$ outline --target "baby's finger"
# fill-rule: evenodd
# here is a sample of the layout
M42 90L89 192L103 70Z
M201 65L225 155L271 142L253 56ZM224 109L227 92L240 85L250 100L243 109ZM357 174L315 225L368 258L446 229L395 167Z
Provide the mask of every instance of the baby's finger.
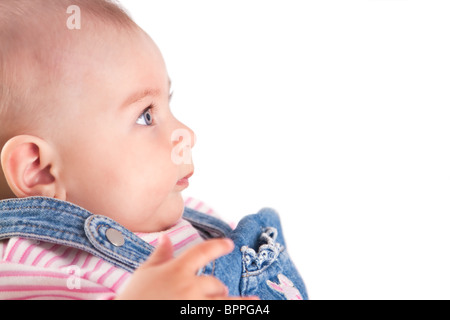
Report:
M229 239L212 239L204 242L196 246L191 248L183 253L179 258L179 262L183 264L186 269L184 269L190 273L195 273L209 263L209 262L229 253L233 250L234 246L233 242Z
M212 276L199 276L196 285L195 285L198 290L200 290L200 294L210 299L216 297L224 297L228 296L228 289L221 281L216 278Z
M256 301L260 300L259 297L254 296L248 297L230 296L226 296L222 297L215 297L210 299L213 300L222 300L239 301Z
M143 264L141 268L144 268L161 264L170 260L173 258L173 252L174 250L171 241L168 236L163 234L159 239L158 244L155 250L151 255L149 259Z

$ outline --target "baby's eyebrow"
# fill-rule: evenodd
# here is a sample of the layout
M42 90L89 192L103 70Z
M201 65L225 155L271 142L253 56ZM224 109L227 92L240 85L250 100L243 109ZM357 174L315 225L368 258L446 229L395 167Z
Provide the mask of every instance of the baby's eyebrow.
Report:
M160 94L160 90L156 89L151 89L147 88L138 91L132 94L122 103L121 108L125 108L125 107L135 103L149 96L156 96ZM168 82L169 86L169 93L171 89L171 81L170 78Z
M129 96L126 100L122 103L121 108L124 108L141 100L149 96L155 96L159 94L159 90L148 89L144 89L139 91L138 91Z

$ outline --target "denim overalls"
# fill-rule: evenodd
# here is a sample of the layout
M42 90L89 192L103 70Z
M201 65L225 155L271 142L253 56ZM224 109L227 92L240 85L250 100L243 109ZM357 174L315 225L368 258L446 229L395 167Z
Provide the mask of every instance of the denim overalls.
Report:
M266 300L291 299L308 299L305 286L287 252L278 216L272 209L263 209L259 213L244 217L233 231L228 224L218 219L185 207L183 217L193 225L204 239L223 237L231 238L235 244L233 252L209 263L198 274L214 275L227 286L231 296L242 296L255 295ZM39 197L31 197L23 199L12 199L0 201L0 240L15 237L37 240L73 247L85 251L131 273L152 254L155 248L108 217L95 215L73 204L55 199Z

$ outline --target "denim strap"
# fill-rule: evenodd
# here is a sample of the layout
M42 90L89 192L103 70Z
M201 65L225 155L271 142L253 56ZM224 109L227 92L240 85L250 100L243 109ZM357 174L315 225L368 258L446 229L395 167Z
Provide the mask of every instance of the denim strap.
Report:
M85 251L127 271L131 272L149 257L153 251L153 247L111 219L103 216L93 215L89 212L72 204L54 199L38 197L33 197L22 199L12 199L0 201L0 240L15 237L49 242L76 248ZM110 242L107 235L109 228L119 231L125 240L123 246L117 246Z
M185 207L183 215L183 218L189 222L195 227L203 239L220 238L229 237L233 230L227 223L213 216L206 214L201 213L195 210L188 207Z

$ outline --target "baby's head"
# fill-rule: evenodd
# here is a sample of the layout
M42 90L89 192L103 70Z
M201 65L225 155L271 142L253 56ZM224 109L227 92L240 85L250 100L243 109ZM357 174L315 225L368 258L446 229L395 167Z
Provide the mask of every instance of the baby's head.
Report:
M190 151L194 139L193 132L177 120L170 111L170 80L161 54L154 42L117 5L105 0L1 0L0 5L0 135L1 162L3 170L0 174L0 198L40 196L69 201L96 214L108 216L133 231L149 232L160 231L171 226L180 218L183 210L181 192L188 185L186 177L193 173Z

